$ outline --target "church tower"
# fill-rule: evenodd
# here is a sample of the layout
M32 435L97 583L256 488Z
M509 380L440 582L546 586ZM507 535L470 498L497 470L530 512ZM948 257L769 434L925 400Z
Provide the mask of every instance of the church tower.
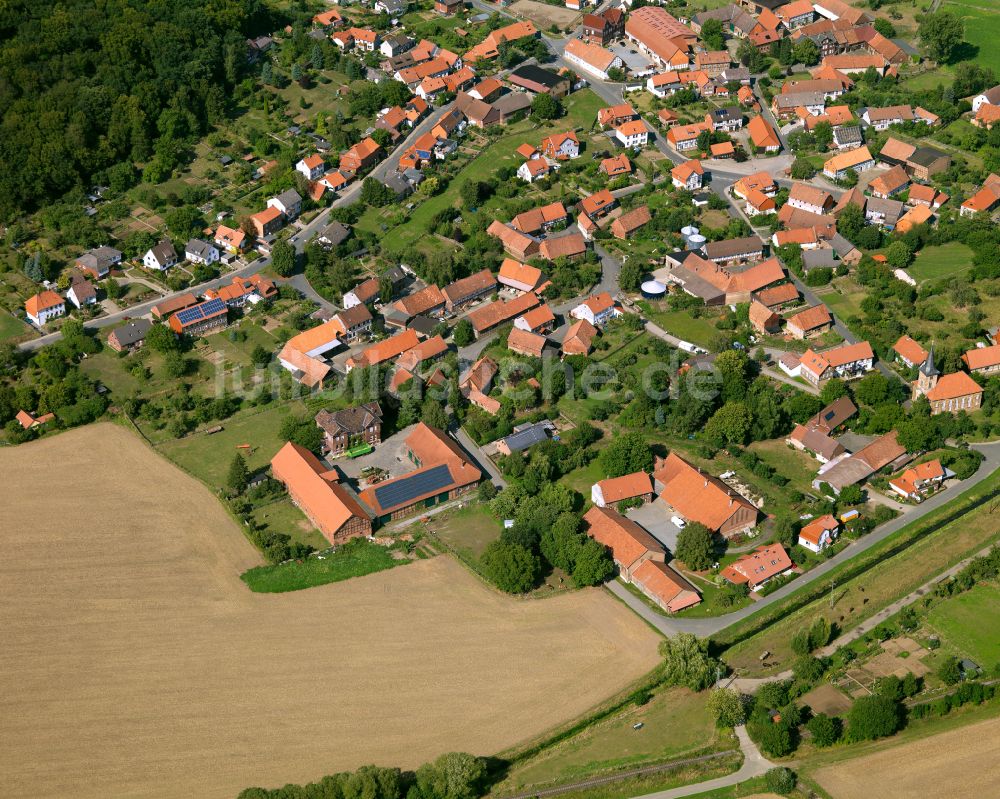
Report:
M925 362L919 367L917 380L914 386L914 398L926 394L934 388L937 384L940 374L934 363L934 352L932 346Z

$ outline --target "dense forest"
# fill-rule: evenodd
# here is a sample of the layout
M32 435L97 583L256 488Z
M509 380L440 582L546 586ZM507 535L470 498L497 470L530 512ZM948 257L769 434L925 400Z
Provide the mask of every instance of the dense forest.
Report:
M169 174L191 141L226 114L227 99L247 66L246 36L268 31L277 22L260 0L8 0L0 3L0 189L0 219L9 219L64 193L108 180L115 170L126 174L117 177L137 176L136 166Z

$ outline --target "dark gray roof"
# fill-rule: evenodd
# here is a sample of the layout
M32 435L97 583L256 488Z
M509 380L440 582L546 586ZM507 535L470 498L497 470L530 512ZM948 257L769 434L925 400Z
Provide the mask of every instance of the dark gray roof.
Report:
M169 239L164 239L150 249L158 263L166 263L172 260L176 260L177 256L173 243Z
M350 235L350 228L338 221L333 221L321 230L317 238L334 246L338 245L347 239Z
M825 248L817 248L819 249L806 250L802 251L803 268L807 269L823 267L829 268L833 268L837 266L837 261L834 250Z
M833 136L838 145L841 144L855 143L859 144L863 141L862 132L860 126L854 125L846 125L835 128L833 132Z
M928 356L925 362L920 366L919 371L926 376L936 376L940 375L940 372L934 364L934 357L933 346L931 346Z
M830 244L839 257L843 257L857 248L848 240L837 232L830 240Z
M215 251L215 247L207 242L197 239L190 239L185 246L185 254L189 253L206 260L213 249Z
M743 113L741 109L734 107L727 107L725 108L713 109L710 113L713 122L721 122L736 119L742 119Z
M382 183L399 197L411 193L413 188L408 180L404 176L397 172L389 173L383 180Z
M704 248L707 257L711 260L717 258L729 258L753 252L763 252L764 246L763 242L756 236L750 236L736 239L732 239L707 243Z
M921 166L929 167L936 161L941 158L948 158L947 154L934 148L926 146L920 146L910 156L908 161Z
M368 427L382 420L382 410L377 401L331 412L323 410L316 414L315 419L318 426L332 435L336 435L340 433L356 434L364 431Z
M528 64L519 67L510 73L510 77L517 77L537 83L551 89L557 86L566 80L566 78L558 74L535 65Z
M286 207L294 206L302 202L302 198L295 189L288 189L275 197L280 203Z
M113 330L113 333L120 344L124 346L129 346L143 340L152 326L152 321L145 319L137 319L131 321L124 325Z
M552 426L550 422L549 421L538 422L526 428L507 436L503 440L510 452L516 452L525 450L541 442L548 440L548 429Z

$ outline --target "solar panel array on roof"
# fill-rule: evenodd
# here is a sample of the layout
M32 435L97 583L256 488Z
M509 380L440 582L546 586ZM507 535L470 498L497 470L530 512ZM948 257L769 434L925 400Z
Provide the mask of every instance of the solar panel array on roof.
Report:
M216 298L207 301L180 311L177 314L178 321L185 326L197 321L213 316L225 310L226 306L224 300Z
M375 497L379 505L386 510L408 504L418 497L435 493L448 486L453 482L450 471L446 464L441 464L425 471L413 473L385 485L375 487Z
M521 451L548 439L547 430L549 423L542 422L525 429L512 434L503 440L511 452Z

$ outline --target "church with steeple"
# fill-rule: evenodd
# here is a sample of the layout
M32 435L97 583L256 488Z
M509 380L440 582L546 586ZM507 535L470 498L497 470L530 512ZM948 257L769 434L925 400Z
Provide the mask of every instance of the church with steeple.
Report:
M942 375L934 363L934 352L932 346L925 361L919 366L917 380L912 384L913 400L925 395L930 403L932 415L947 412L954 413L960 411L973 412L982 405L983 390L970 375L961 371Z

